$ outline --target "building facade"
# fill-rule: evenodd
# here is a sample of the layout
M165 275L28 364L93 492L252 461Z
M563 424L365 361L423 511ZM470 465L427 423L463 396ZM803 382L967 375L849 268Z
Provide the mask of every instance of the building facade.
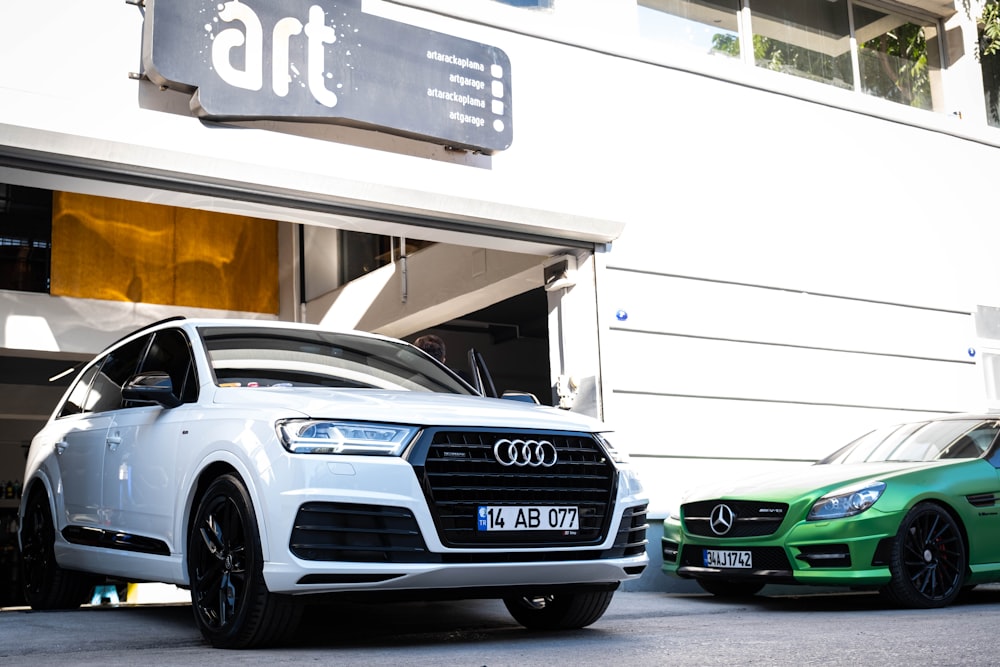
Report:
M0 7L0 276L0 363L5 400L0 412L0 480L19 480L24 448L69 381L60 373L137 326L178 313L280 319L368 330L410 339L429 331L445 338L450 364L461 370L467 348L482 351L501 389L529 389L547 403L605 418L641 471L655 519L668 513L688 486L777 466L805 466L872 426L901 418L977 408L994 398L992 345L1000 322L1000 267L989 258L1000 232L991 215L1000 132L993 61L978 38L982 5L939 1L769 0L364 0L299 2L168 0L13 2Z

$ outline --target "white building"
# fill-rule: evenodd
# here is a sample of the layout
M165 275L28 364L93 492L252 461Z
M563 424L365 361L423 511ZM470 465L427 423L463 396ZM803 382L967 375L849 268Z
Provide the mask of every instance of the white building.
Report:
M430 330L445 337L454 367L470 345L482 350L502 389L529 389L547 401L602 417L618 430L614 443L631 452L651 495L651 518L662 518L688 486L777 466L804 466L874 425L918 415L980 408L993 397L988 350L1000 327L1000 264L990 257L1000 238L993 214L1000 127L993 57L979 58L976 23L982 5L940 1L766 0L282 0L161 0L161 16L152 1L7 0L0 8L0 352L0 480L19 480L25 446L69 381L47 379L139 325L175 314L215 314L318 322L409 338ZM451 64L452 39L503 52L500 70L454 69L451 90L423 84L427 62ZM239 113L214 112L210 89L221 81L255 95ZM296 112L315 123L251 106L308 94L317 111ZM169 54L151 52L157 36L192 21L200 31ZM327 122L376 78L383 86L361 116ZM308 56L285 63L284 49L328 46L325 74ZM171 79L178 61L196 65L214 82ZM430 110L451 109L443 132L420 125ZM246 26L247 11L261 19L258 34ZM310 25L336 34L312 38Z

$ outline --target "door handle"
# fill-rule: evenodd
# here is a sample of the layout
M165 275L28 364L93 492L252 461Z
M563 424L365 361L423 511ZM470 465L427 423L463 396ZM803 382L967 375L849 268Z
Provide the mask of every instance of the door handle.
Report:
M115 452L122 441L120 434L116 433L115 435L109 435L106 439L106 443L111 452Z
M63 440L58 441L54 444L54 448L57 455L63 454L68 445L67 441Z

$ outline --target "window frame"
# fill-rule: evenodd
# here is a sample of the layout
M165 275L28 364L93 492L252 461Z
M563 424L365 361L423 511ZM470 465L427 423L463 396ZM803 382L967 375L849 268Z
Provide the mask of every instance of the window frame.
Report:
M850 51L852 81L850 87L842 87L830 82L797 75L793 72L778 71L795 79L806 80L857 95L936 113L944 113L946 106L943 81L949 68L947 41L948 37L942 18L916 8L893 3L884 3L877 0L844 0L845 18L849 33L847 37ZM926 39L929 45L933 40L936 50L937 69L926 74L929 91L929 107L913 104L866 92L864 87L860 54L861 47L856 33L855 18L856 6L903 18L908 22L923 27L933 27L935 34L933 39ZM757 70L764 69L755 62L753 20L753 10L754 0L736 0L736 21L739 43L739 58L728 59ZM654 0L637 0L636 6L669 14ZM651 43L670 44L668 40L645 39ZM687 5L692 0L680 0ZM641 21L641 13L637 13L637 20Z

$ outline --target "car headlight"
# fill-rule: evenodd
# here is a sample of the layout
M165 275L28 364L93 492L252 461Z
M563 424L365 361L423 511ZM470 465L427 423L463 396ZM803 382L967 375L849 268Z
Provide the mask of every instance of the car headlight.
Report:
M886 487L886 483L879 481L873 481L858 486L839 489L824 496L814 503L807 517L810 521L843 518L859 514L867 510L879 499Z
M311 419L307 420L283 420L277 424L277 431L284 447L293 453L326 454L399 455L420 429L416 427L403 425Z
M609 458L616 463L620 463L622 464L629 463L629 458L627 453L614 447L607 438L607 437L599 433L594 433L595 437L602 446Z

